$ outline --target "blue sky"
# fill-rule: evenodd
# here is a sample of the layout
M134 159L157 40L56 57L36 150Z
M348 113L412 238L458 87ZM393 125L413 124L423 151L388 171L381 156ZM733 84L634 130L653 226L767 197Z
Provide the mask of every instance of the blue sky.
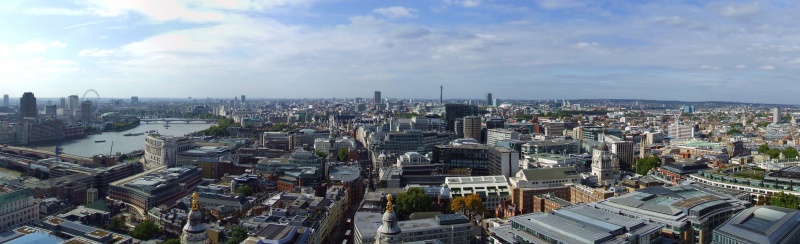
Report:
M0 0L0 93L15 97L32 90L38 97L61 97L95 88L103 97L231 97L246 93L247 97L290 98L370 97L373 90L381 90L386 98L438 98L438 85L445 86L445 98L481 98L488 91L498 98L543 99L612 98L691 100L715 100L798 104L794 96L800 92L800 18L800 5L794 1L662 1L534 0L523 1L455 0L367 1L278 0L266 1L240 0L100 0L54 1Z

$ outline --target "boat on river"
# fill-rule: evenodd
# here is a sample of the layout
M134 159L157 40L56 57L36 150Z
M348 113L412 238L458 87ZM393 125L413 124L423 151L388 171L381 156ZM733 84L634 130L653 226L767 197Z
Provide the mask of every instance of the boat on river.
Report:
M101 143L106 142L106 140L95 140L95 143Z

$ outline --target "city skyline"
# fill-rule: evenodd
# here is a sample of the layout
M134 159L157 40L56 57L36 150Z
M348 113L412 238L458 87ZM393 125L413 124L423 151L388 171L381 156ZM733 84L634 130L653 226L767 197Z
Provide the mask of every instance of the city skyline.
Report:
M246 93L253 98L370 97L371 91L382 91L383 97L436 99L439 95L438 86L444 86L444 98L481 98L489 91L498 99L570 99L613 98L694 101L724 101L795 104L793 83L800 71L800 45L795 24L800 8L795 2L662 2L536 1L523 3L473 0L413 1L336 1L212 1L192 4L174 0L153 2L81 1L70 3L4 1L0 6L0 93L17 97L30 90L40 97L62 97L95 88L105 97L234 97Z

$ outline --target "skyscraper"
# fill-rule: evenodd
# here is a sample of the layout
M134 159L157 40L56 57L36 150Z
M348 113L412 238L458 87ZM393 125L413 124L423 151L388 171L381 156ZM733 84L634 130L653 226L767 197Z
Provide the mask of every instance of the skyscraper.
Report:
M486 96L486 105L488 106L492 106L493 104L493 102L492 93L487 93Z
M59 107L63 109L66 108L66 98L62 97L61 96L60 101Z
M4 94L3 99L3 106L8 107L10 106L9 96L8 94Z
M381 103L381 92L379 91L375 91L374 94L373 103L376 104Z
M80 108L81 114L81 121L85 123L91 122L93 120L92 113L93 113L92 108L92 102L90 101L83 101L81 104L81 110Z
M246 96L245 95L241 95L241 102L243 105L246 101Z
M477 116L467 116L463 118L463 123L464 129L463 127L464 138L472 138L478 141L482 141L481 136L481 117ZM493 144L489 146L494 146Z
M138 96L132 96L131 99L131 104L135 104L134 105L139 103L139 99Z
M80 101L78 96L76 95L71 95L69 96L68 97L68 109L73 110L78 110L80 105Z
M773 124L779 124L780 122L781 116L780 112L780 108L776 108L778 107L772 109L773 117Z
M29 118L36 118L38 113L37 109L36 98L32 92L25 92L20 100L20 119Z
M445 117L446 127L448 131L456 132L455 121L456 119L463 118L466 116L475 115L475 106L462 104L445 104Z

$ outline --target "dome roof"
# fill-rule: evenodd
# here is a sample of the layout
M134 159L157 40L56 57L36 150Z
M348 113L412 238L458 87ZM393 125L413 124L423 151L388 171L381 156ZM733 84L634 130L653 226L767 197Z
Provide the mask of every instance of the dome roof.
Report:
M597 146L597 149L601 151L607 151L609 150L607 144L605 142L601 142L600 145Z
M396 235L401 233L401 229L400 228L397 224L397 218L394 212L393 211L391 212L385 212L383 215L383 219L382 217L383 222L379 229L378 230L379 233L386 235Z

